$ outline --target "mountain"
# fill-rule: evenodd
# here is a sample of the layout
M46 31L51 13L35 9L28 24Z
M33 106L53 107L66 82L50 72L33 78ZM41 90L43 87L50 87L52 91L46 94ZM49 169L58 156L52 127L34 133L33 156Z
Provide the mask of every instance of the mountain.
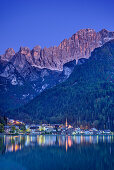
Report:
M10 60L13 58L13 62L16 66L18 65L22 68L24 63L23 56L24 55L26 59L31 65L41 68L45 68L53 70L57 70L62 71L63 67L64 64L70 61L75 59L77 61L81 58L89 58L91 54L92 51L96 48L101 46L106 42L112 39L114 39L114 32L111 32L105 29L103 29L99 32L95 32L95 30L93 29L81 29L71 37L68 39L64 39L57 48L57 46L56 46L48 48L43 48L43 49L39 46L34 47L31 51L28 47L21 47L18 53L15 55L15 51L11 48L7 49L4 55L1 56L1 59L9 61Z
M20 47L20 49L16 54L13 48L8 48L4 54L0 56L0 107L3 111L15 108L24 104L31 100L40 93L44 90L51 88L64 81L69 77L73 70L76 64L81 64L87 60L90 56L92 51L97 47L102 46L106 42L114 38L114 32L111 32L104 29L99 32L96 32L92 29L82 29L76 33L71 37L67 41L67 39L63 40L58 47L52 47L43 49L39 46L34 47L31 51L28 47Z
M77 124L93 125L98 128L110 128L114 130L114 40L105 43L102 47L97 48L92 52L91 57L82 64L76 65L75 68L69 78L65 82L45 91L40 94L34 99L26 105L19 109L8 113L9 115L26 121L30 121L34 120L37 122L48 122L55 123L64 122L67 116L69 122L74 122ZM19 114L17 116L17 110Z
M31 100L40 93L44 90L52 87L56 85L61 82L65 81L69 76L74 68L76 64L76 62L75 60L65 64L63 67L63 71L54 70L50 70L45 68L44 69L40 69L36 67L31 66L27 61L25 62L24 63L23 69L19 71L18 70L15 66L15 65L10 62L7 63L3 61L0 62L0 68L1 66L0 73L1 71L0 82L0 108L4 111L18 107L26 103Z

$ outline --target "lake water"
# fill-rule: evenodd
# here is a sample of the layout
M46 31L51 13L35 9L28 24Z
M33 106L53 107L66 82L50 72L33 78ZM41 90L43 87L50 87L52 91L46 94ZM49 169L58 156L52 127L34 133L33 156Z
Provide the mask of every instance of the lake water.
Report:
M44 135L28 136L30 135L24 136L10 136L6 135L4 136L0 136L0 170L87 170L114 170L114 136L64 136Z

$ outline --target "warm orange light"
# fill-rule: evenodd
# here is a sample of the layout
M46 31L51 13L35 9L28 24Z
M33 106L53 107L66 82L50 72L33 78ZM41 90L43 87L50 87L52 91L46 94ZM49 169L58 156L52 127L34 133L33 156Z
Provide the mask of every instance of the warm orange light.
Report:
M66 153L68 148L67 138L66 141Z
M68 136L68 146L71 147L72 143L71 138L72 137Z
M81 143L83 143L83 136L81 134Z
M70 126L69 124L68 129L72 128L71 124Z
M16 144L15 146L15 150L16 152L19 148L19 145Z
M92 143L92 137L90 135L90 143Z
M13 143L12 145L12 149L11 149L13 153Z
M61 146L60 135L59 137L59 146Z

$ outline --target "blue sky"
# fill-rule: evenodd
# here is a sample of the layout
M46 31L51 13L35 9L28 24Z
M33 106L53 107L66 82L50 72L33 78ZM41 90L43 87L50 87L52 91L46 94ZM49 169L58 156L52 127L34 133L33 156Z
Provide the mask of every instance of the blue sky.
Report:
M8 47L12 47L15 51L19 51L20 46L28 46L31 50L35 45L40 45L42 48L46 46L47 47L58 45L63 39L68 38L73 34L79 30L83 28L92 28L98 31L104 28L114 32L114 0L0 0L0 54L3 54Z

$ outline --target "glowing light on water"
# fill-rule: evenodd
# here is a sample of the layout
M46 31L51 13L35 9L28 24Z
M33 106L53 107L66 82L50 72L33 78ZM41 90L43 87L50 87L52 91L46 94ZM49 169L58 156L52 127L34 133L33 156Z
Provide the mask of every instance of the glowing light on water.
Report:
M72 137L68 136L68 146L71 147L72 143L71 138Z
M29 145L30 141L30 136L27 135L26 141L25 144L28 145Z
M59 135L59 146L61 146L61 142L60 137Z
M81 134L81 143L83 143L83 136Z
M104 134L103 136L103 143L104 141Z
M56 145L60 147L63 146L65 147L66 153L71 146L72 148L72 145L76 145L83 144L85 145L90 143L91 144L95 143L98 144L100 140L102 142L106 142L108 143L113 142L113 136L108 135L98 136L100 135L94 136L82 136L84 135L78 136L60 136L50 135L46 135L28 136L30 135L22 136L17 136L3 135L2 138L1 142L5 147L5 152L11 152L15 151L20 150L25 146L29 147L28 146L32 145L32 146L36 144L42 146L52 146Z
M97 134L97 136L97 143L98 145L98 141L99 139Z
M66 141L66 146L65 144L66 148L66 153L68 149L68 147L67 138Z
M92 137L90 135L90 140L89 140L91 144L92 142Z

